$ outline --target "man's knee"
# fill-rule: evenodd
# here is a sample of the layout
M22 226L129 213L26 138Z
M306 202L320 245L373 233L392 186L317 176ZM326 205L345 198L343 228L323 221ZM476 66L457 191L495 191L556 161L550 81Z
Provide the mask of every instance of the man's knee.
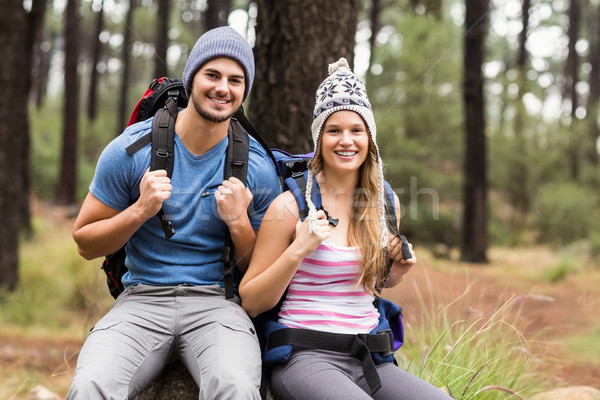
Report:
M255 377L245 376L231 376L227 374L220 375L222 376L213 375L208 382L203 382L201 391L209 395L205 398L223 399L260 400L260 377L257 381Z
M108 382L103 378L102 374L94 374L93 372L77 371L75 375L66 398L67 400L101 398L107 398L105 391L108 386Z

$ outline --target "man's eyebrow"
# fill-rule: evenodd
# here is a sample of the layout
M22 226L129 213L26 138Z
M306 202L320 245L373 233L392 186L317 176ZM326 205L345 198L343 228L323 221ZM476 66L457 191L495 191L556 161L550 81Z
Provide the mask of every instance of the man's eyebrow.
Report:
M205 71L206 72L214 73L219 75L223 75L223 74L220 70L213 68L206 68ZM234 74L229 76L232 78L243 79L244 79L246 75L242 74Z
M229 78L235 78L243 80L245 79L245 75L243 74L234 74L229 76L231 77Z

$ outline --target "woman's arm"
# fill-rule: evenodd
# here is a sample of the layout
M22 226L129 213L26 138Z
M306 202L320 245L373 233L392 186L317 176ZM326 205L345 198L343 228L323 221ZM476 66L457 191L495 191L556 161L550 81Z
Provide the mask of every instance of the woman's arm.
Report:
M388 257L394 260L388 276L385 282L384 287L390 288L395 286L402 281L404 276L412 267L417 261L415 253L411 244L409 242L409 248L412 258L406 260L402 257L401 244L402 246L401 240L397 237L390 238L390 243L388 246ZM399 200L396 194L394 192L395 209L398 228L400 227L400 207Z
M308 219L301 223L298 218L298 207L292 194L288 191L277 197L270 205L261 223L250 265L239 286L239 291L243 306L250 316L254 317L261 313L274 307L281 298L302 260L316 249L323 239L329 236L330 229L322 211L319 213L318 227L314 233L308 233Z

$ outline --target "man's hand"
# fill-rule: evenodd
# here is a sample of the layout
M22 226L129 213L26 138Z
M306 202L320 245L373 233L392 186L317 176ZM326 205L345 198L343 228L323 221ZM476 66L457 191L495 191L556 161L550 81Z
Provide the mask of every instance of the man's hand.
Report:
M142 215L148 219L157 214L161 208L164 200L168 199L171 195L172 186L165 170L150 171L149 167L144 174L140 183L140 196L136 203L138 209L141 215Z
M222 183L214 193L218 211L220 217L229 227L241 219L247 219L247 209L253 197L251 191L238 179L234 177L231 177Z

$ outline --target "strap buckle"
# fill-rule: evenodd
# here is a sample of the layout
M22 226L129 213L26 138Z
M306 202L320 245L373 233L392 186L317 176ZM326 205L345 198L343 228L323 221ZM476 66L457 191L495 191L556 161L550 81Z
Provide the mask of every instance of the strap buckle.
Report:
M393 334L391 330L392 329L384 329L379 331L375 334L380 335L388 335L389 343L389 350L386 352L382 352L381 356L386 357L394 354L394 345Z
M226 266L230 266L231 260L230 254L231 255L229 246L223 246L221 256L220 262L221 260Z

